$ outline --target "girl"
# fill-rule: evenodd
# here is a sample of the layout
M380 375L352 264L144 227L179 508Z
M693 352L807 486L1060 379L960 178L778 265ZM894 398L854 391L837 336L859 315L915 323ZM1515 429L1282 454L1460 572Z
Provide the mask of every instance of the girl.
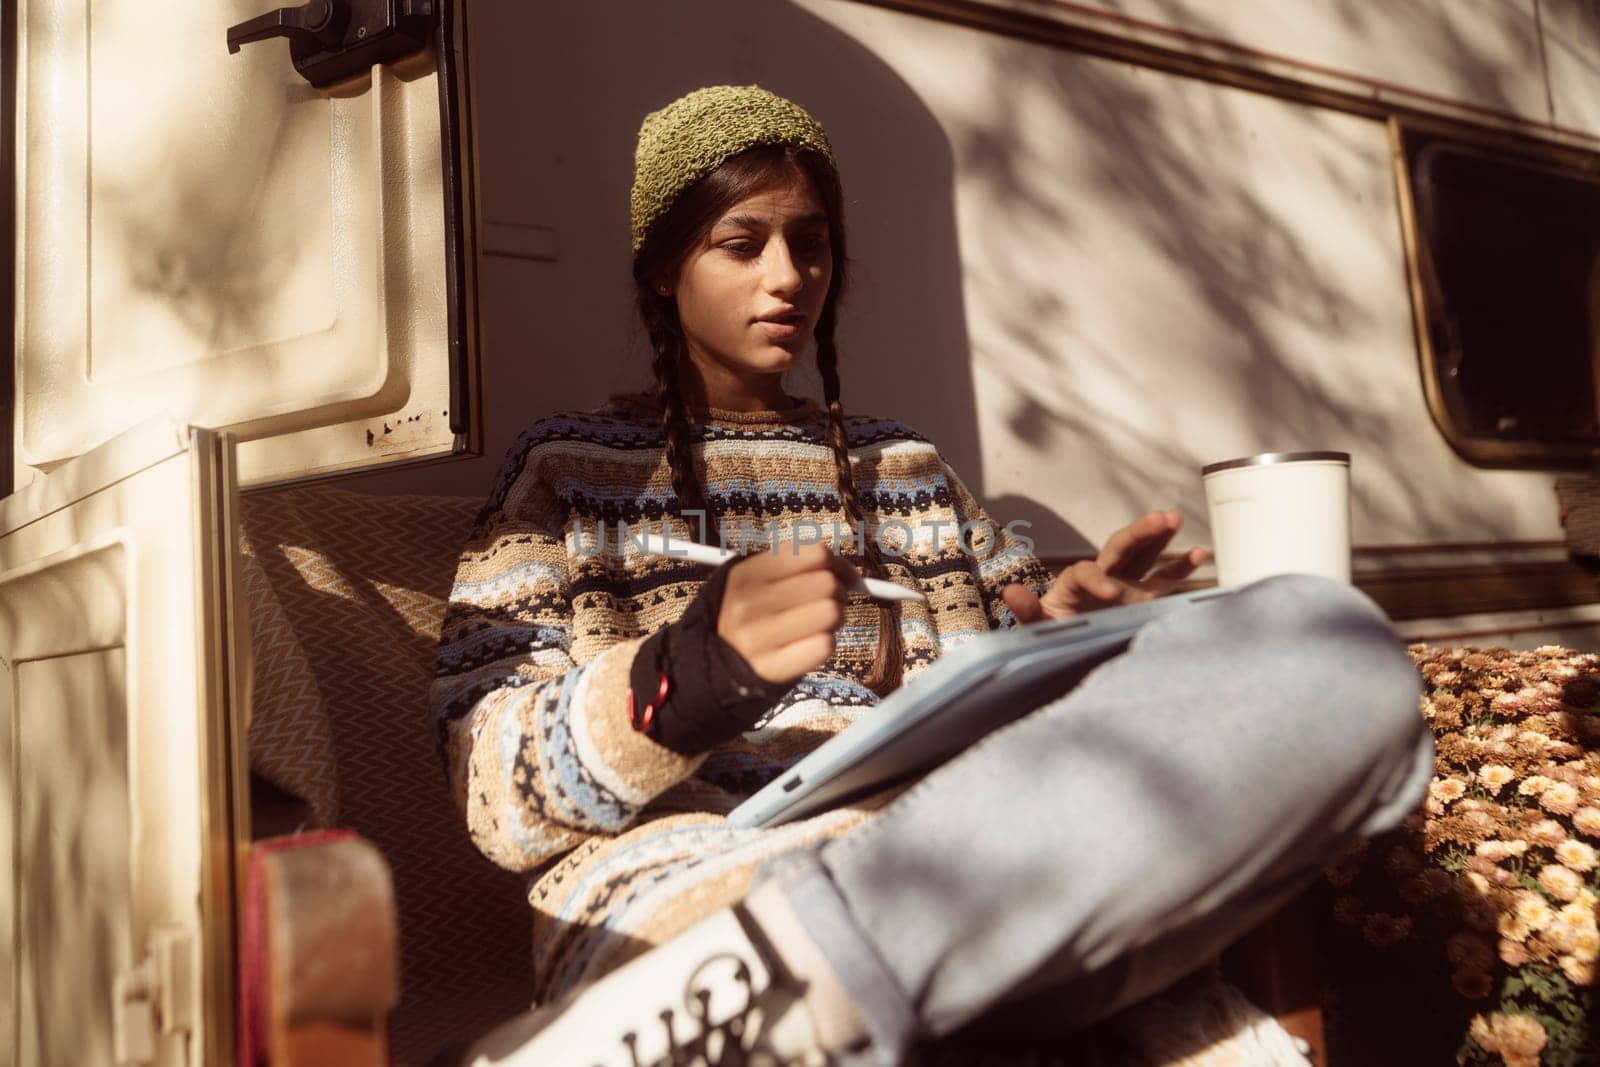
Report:
M1416 708L1418 679L1380 612L1356 591L1318 578L1277 578L1163 618L1064 699L1028 713L904 792L769 830L733 830L723 817L733 806L948 649L985 631L1161 595L1206 558L1201 549L1156 566L1181 521L1175 512L1149 513L1053 582L1022 540L991 521L929 441L900 422L844 414L834 334L848 260L838 170L825 132L803 108L754 86L694 91L643 121L631 205L637 303L653 349L654 391L537 422L516 444L463 554L442 639L435 703L452 785L475 841L497 863L532 875L538 1002L561 1001L494 1034L479 1046L477 1063L675 1063L760 1049L783 1059L897 1063L920 1041L986 1018L1078 1028L1161 988L1202 963L1289 896L1338 848L1399 821L1431 777L1431 747ZM715 569L641 553L616 524L705 540L746 540L775 522L780 545ZM786 395L782 374L814 349L824 403ZM922 593L926 600L892 605L852 593L861 570L871 574ZM789 545L801 528L833 531L826 544Z

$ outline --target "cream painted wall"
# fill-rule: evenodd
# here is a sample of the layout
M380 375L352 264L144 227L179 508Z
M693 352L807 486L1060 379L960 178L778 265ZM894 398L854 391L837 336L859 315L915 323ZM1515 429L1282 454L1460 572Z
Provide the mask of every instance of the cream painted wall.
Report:
M643 113L702 83L757 81L812 108L836 142L850 202L855 281L842 334L844 397L851 407L899 417L930 434L1000 519L1028 518L1041 552L1076 552L1147 506L1179 505L1204 537L1199 464L1260 449L1342 448L1354 454L1355 535L1364 544L1559 537L1549 475L1475 471L1454 458L1426 415L1418 375L1386 134L1382 125L845 1L709 0L692 5L592 4L570 2L479 8L476 47L484 219L516 226L554 259L488 257L483 268L488 452L485 458L358 480L372 491L483 493L508 443L535 416L563 406L590 406L613 389L647 383L647 357L631 324L626 213L633 136Z
M980 0L985 3L1063 20L1090 19L1100 14L1134 20L1125 32L1173 30L1189 36L1169 38L1170 46L1204 53L1206 41L1220 41L1267 58L1278 58L1302 65L1301 75L1315 80L1320 72L1369 82L1375 95L1398 96L1408 92L1536 122L1550 120L1540 49L1540 11L1583 5L1587 0L1320 0L1022 0Z
M1555 122L1560 125L1580 129L1594 136L1600 136L1600 5L1579 0L1541 0L1546 60L1548 64L1551 104Z

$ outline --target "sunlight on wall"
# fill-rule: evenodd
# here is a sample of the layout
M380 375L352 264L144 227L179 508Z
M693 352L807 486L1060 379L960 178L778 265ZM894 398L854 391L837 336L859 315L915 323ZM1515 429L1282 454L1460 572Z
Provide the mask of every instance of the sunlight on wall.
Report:
M1139 509L1176 504L1195 522L1205 515L1196 469L1207 461L1263 450L1339 448L1354 454L1355 537L1365 543L1560 536L1547 476L1476 472L1454 458L1428 419L1419 381L1386 129L1379 123L849 4L817 9L889 63L937 116L955 151L955 202L986 493L993 497L1037 500L1096 541Z

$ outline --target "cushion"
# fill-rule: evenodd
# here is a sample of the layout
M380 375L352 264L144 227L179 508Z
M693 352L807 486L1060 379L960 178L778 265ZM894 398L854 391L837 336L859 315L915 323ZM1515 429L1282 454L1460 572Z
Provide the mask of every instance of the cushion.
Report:
M394 1049L398 1063L421 1063L526 1006L532 984L530 914L521 879L492 865L474 847L448 794L430 720L428 695L438 635L457 559L480 501L451 497L371 496L323 486L247 494L243 500L243 581L253 632L255 667L249 745L253 774L299 804L299 826L273 826L273 831L339 826L353 829L378 847L393 871L399 917L402 996L394 1017Z

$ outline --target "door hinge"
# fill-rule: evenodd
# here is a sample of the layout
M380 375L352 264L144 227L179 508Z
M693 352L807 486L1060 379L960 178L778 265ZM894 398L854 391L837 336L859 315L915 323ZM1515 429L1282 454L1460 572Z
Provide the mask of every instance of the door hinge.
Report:
M113 1051L117 1067L141 1067L154 1061L159 1037L187 1036L195 1027L195 940L191 932L178 926L162 925L151 931L143 958L132 967L116 975L113 981ZM190 1043L182 1040L179 1046L187 1050Z

